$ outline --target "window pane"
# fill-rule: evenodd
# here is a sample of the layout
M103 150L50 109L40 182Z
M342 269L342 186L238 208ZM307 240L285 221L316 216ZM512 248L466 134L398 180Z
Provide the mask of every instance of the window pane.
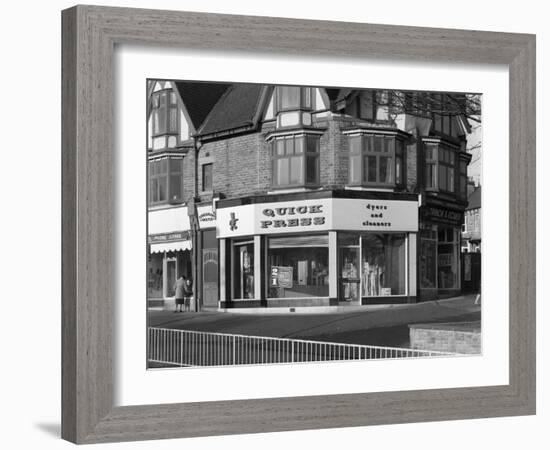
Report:
M238 299L250 299L254 298L254 248L253 244L247 244L243 245L235 245L233 249L234 254L233 258L235 266L233 285L234 287L233 298Z
M395 143L395 151L397 155L403 155L404 148L404 144L403 141L399 140L396 140Z
M276 184L280 186L289 185L289 159L284 158L282 159L278 159L275 161L276 171Z
M285 141L284 139L278 139L275 141L276 149L276 154L279 156L284 155Z
M437 254L437 244L435 240L422 237L420 243L419 279L421 288L436 288L436 278L437 266L436 262Z
M353 136L349 138L350 152L352 154L359 154L361 151L361 143L362 137L360 136Z
M318 148L319 140L317 137L309 136L307 138L307 152L310 153L316 153L318 152Z
M373 150L373 136L366 136L362 139L364 139L364 148L365 152L372 152Z
M306 158L306 183L318 183L319 163L318 164L319 158L316 156L309 156L309 154Z
M449 158L449 163L453 165L455 164L455 152L451 150L450 149L448 154Z
M394 143L395 141L393 137L388 137L384 138L384 146L383 151L386 153L393 153L394 147Z
M281 102L280 100L280 105L282 109L286 109L297 108L300 106L300 88L298 87L284 86L286 87L279 87L279 91Z
M396 156L396 162L395 167L396 173L395 175L396 183L399 184L402 182L402 157L400 156Z
M375 136L374 139L374 151L377 152L381 152L383 148L383 144L384 138L380 136Z
M182 164L183 160L178 158L171 158L170 161L170 172L173 174L182 172Z
M447 170L446 166L442 165L438 165L439 169L438 173L439 177L439 189L446 190L447 188Z
M453 243L454 230L453 228L441 227L438 234L438 287L443 289L456 288L458 287L458 259L457 255L458 249L458 241Z
M157 185L157 180L155 179L151 179L149 185L149 199L150 203L154 203L158 201L158 195L157 190L158 192Z
M392 181L391 166L391 162L392 158L381 156L379 159L379 166L380 164L379 173L379 182L384 183L391 183Z
M159 161L158 175L159 174L167 174L168 170L168 161L167 159L163 159Z
M213 165L211 164L204 164L202 167L202 182L203 186L202 187L203 191L207 191L212 190L212 171Z
M304 137L299 137L294 139L294 154L302 154L304 150L303 151L304 143Z
M376 234L362 235L362 251L361 272L362 296L402 295L405 294L405 273L406 269L405 258L405 239L404 235Z
M169 127L169 128L168 132L173 133L177 132L177 109L175 108L170 108Z
M172 201L176 201L181 200L182 196L182 178L180 174L176 174L178 175L170 175L170 200Z
M447 167L448 181L447 189L449 192L453 192L455 191L454 182L454 169L449 167L448 169Z
M364 167L364 173L368 174L367 175L367 182L376 182L377 180L377 158L374 156L369 156L365 158L366 164L366 171Z
M310 108L311 106L311 93L312 89L310 88L303 88L304 98L304 105L302 105L306 108Z
M361 183L361 156L358 154L354 155L351 155L349 159L349 178L350 176L349 182L353 184L357 184Z
M167 179L166 177L162 177L157 179L158 185L158 201L160 202L167 201Z
M292 155L294 152L294 139L292 138L286 138L285 141L285 154L288 155Z
M304 158L301 156L295 156L290 159L290 184L303 184L303 162Z
M328 247L312 246L296 246L291 243L284 246L272 246L272 239L270 239L268 253L269 287L268 298L324 297L328 297L329 293L329 278Z

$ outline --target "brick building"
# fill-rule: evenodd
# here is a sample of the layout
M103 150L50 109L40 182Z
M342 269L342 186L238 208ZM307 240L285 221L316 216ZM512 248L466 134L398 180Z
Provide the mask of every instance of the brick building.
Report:
M148 297L150 306L171 304L175 278L181 274L194 279L195 308L284 307L400 303L452 296L460 292L460 234L466 200L466 169L471 157L464 151L468 125L459 107L465 96L333 88L150 81L148 88L149 229Z

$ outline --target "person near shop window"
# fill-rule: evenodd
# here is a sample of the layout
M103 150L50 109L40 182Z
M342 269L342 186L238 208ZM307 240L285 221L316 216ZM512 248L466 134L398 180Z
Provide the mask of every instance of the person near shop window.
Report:
M186 285L186 279L181 275L176 281L174 286L175 296L175 308L174 312L183 312L182 308L183 308L184 304Z
M184 301L185 311L190 311L190 301L193 295L192 282L191 278L187 278L186 280L185 278L184 293Z

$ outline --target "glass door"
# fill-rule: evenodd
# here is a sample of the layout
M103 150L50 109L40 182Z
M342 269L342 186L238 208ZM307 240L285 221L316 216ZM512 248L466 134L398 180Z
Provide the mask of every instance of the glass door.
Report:
M177 268L177 262L176 258L166 258L166 269L165 274L166 272L165 295L166 297L170 298L175 296L175 287Z
M360 277L359 273L360 255L360 248L356 247L340 247L339 262L340 266L339 271L340 278L339 301L344 304L361 304L360 289Z

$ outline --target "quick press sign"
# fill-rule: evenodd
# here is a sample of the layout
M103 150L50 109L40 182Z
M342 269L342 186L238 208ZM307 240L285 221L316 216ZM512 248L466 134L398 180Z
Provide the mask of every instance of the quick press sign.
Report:
M331 199L304 200L291 202L282 202L264 203L223 208L217 209L217 232L218 238L262 234L271 234L326 231L330 230L375 231L383 232L388 231L416 232L418 228L418 201L367 200L359 199Z

